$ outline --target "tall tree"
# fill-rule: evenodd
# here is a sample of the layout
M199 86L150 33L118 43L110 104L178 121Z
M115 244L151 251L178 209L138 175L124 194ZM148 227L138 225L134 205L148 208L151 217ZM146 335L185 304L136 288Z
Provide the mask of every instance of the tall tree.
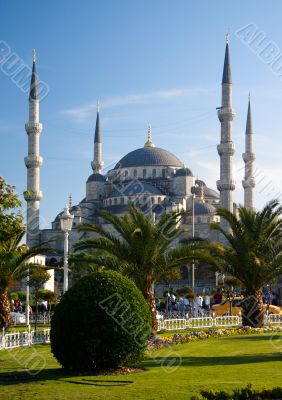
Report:
M8 238L15 237L20 233L24 231L23 220L20 208L21 206L21 202L15 192L15 187L6 183L5 179L2 177L0 177L0 246L3 241L7 241Z
M183 215L180 213L173 213L163 214L155 224L152 216L146 216L138 206L131 205L124 216L119 217L105 210L100 213L103 219L114 228L115 233L110 233L106 228L93 224L85 224L79 227L81 231L94 233L99 236L81 241L75 246L75 251L93 251L91 258L91 263L107 268L116 270L132 278L143 294L147 301L152 315L152 334L155 335L157 330L156 308L153 290L153 284L166 276L169 270L186 264L197 258L198 252L196 241L191 240L184 246L173 248L173 244L182 232L179 226L179 220ZM102 254L96 251L102 249Z
M9 287L13 285L18 280L27 276L28 269L32 268L32 264L30 262L31 257L41 254L45 250L41 247L35 247L28 250L25 245L20 244L25 232L23 232L14 237L11 237L7 240L2 242L0 246L0 327L8 327L11 321L10 314L10 306L7 295Z
M21 245L21 242L25 233L25 228L23 224L23 219L20 208L21 206L21 202L15 191L15 187L7 184L4 178L0 177L0 327L6 328L11 323L10 312L10 304L7 295L9 287L19 279L25 276L28 267L27 267L30 257L42 253L43 249L39 247L27 249L25 245Z
M210 253L217 268L231 275L240 281L245 290L245 297L242 303L243 311L243 325L257 327L263 326L264 317L263 313L262 292L263 286L277 277L282 274L282 218L281 220L282 209L277 200L271 200L260 212L251 211L241 206L238 211L238 217L225 209L218 209L217 214L228 222L230 229L224 230L219 224L213 223L209 226L214 230L219 231L225 240L225 244L213 242L209 244Z

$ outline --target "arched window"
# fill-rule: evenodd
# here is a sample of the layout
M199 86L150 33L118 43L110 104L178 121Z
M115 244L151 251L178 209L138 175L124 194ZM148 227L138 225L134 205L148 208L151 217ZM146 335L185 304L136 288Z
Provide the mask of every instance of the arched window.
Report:
M146 169L143 169L143 179L147 178L146 177L147 172Z
M156 203L155 202L155 200L153 196L151 199L152 204Z
M134 178L137 178L137 170L135 168L133 175L134 173Z
M110 198L109 203L110 207L112 204L112 200Z
M152 177L155 178L156 178L156 169L153 169L152 172Z
M164 169L162 169L162 178L165 178L166 176L166 170Z
M124 198L122 196L121 201L122 206L124 203Z
M125 178L128 177L128 170L125 170L124 172L124 176Z
M114 204L117 205L117 198L114 199Z
M161 197L158 197L158 203L161 203Z

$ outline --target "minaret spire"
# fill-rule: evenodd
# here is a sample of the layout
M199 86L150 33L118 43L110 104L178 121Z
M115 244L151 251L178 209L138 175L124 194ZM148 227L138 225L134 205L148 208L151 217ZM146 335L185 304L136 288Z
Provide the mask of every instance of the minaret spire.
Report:
M28 155L25 159L25 164L27 168L27 190L24 195L27 205L26 230L26 241L28 246L31 247L39 244L39 215L40 201L42 197L42 193L40 190L40 167L42 166L43 160L39 153L39 139L42 129L42 125L39 121L39 95L36 68L36 54L34 49L33 54L33 61L29 99L29 120L25 127L28 137Z
M221 106L218 110L218 115L221 125L221 141L217 148L220 159L220 179L217 183L217 187L220 192L221 207L228 209L231 212L233 212L233 198L232 193L235 188L235 183L233 179L233 157L235 150L235 146L232 140L232 121L236 115L235 111L232 107L232 87L231 70L229 48L229 35L226 36L226 44L224 64L222 80L222 97ZM223 220L221 223L223 227L227 228L227 223Z
M97 109L96 124L95 128L94 145L94 158L91 164L94 173L100 173L102 169L104 164L102 160L102 141L101 136L100 119L99 112L100 114L100 109L99 102L97 102Z
M245 175L244 179L242 183L244 190L244 205L247 209L251 210L255 210L254 203L254 194L255 180L253 174L253 164L256 157L253 151L253 134L252 121L251 106L250 95L249 93L248 107L246 127L245 136L245 152L242 156L245 164Z

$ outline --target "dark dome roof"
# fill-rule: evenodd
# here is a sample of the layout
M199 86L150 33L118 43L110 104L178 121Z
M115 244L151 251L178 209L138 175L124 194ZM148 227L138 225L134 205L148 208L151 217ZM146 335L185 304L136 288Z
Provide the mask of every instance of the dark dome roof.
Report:
M90 182L105 182L106 180L106 178L102 175L98 173L94 173L88 177L87 183Z
M81 210L80 206L76 205L74 206L72 206L70 211L72 212L73 211L81 211Z
M178 169L175 174L175 177L184 176L193 176L193 175L192 171L188 168L185 167L185 168Z
M216 210L216 208L211 205L207 203L205 203L195 202L195 215L211 214L215 214Z
M215 199L219 200L218 199L220 198L219 193L214 190L209 188L203 183L204 185L203 184L204 193L204 197ZM195 194L200 196L201 194L201 186L195 186ZM199 181L197 182L201 182L203 181Z
M135 150L129 153L122 158L116 165L114 169L139 166L165 166L182 167L183 163L173 154L163 149L155 147L144 147Z
M109 197L115 197L130 196L138 194L143 194L164 195L162 191L158 188L148 183L141 181L135 181L126 185L123 185L118 189L111 193Z

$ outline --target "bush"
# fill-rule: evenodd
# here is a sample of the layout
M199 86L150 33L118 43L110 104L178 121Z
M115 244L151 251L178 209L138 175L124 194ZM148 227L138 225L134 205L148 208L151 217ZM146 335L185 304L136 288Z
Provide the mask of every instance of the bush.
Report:
M281 400L282 396L282 388L278 387L277 388L269 389L257 390L253 389L251 385L247 385L245 388L235 389L232 394L230 394L224 391L201 391L201 397L192 397L191 400L198 400L202 399L213 400L254 400L279 399Z
M72 371L87 371L112 368L125 365L131 365L140 361L143 357L151 330L151 318L148 306L142 294L131 280L114 271L100 271L82 278L64 294L60 302L56 307L51 323L51 348L54 355L62 366Z

